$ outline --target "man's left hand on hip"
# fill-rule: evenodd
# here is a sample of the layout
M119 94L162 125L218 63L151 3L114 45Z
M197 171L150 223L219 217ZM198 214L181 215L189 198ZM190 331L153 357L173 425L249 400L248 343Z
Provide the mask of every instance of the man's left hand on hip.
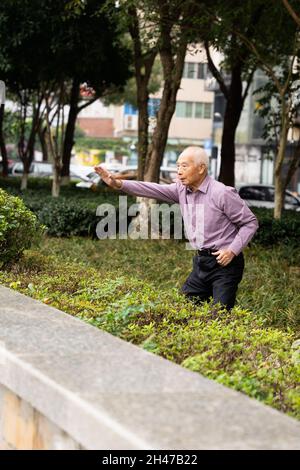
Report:
M225 266L229 264L235 256L235 254L229 249L221 249L212 253L216 258L217 262L222 266Z

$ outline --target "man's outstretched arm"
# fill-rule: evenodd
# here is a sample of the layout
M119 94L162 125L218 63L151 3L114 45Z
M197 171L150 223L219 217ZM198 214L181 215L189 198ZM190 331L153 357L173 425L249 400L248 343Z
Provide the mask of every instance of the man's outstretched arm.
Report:
M157 199L168 202L179 202L178 195L177 187L176 183L161 185L156 183L136 181L131 181L118 179L104 168L100 166L96 166L95 170L101 177L106 184L112 188L121 190L129 194L137 196Z

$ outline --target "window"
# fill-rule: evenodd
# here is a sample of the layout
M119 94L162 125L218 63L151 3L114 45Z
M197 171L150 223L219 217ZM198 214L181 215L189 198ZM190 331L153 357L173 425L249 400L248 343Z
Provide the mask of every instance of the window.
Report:
M191 102L180 101L176 103L176 116L178 117L191 118L193 114L193 103Z
M183 78L190 79L206 79L207 73L207 63L186 62L185 61L183 73Z
M203 104L204 103L197 102L199 103L195 103L195 117L198 118L203 118L204 113Z
M187 78L192 79L197 78L195 77L196 73L196 68L197 64L192 62L186 62L184 65L183 78Z
M212 107L211 103L204 103L204 119L210 119L212 116Z
M191 102L179 101L176 104L176 117L191 118L211 119L212 115L212 103Z
M212 116L212 104L210 103L204 103L199 102L195 103L195 118L210 119Z
M198 69L197 78L200 79L206 79L207 75L207 64L205 63L198 63Z
M130 104L129 103L125 103L124 108L124 114L127 115L137 115L138 111L137 108L136 108Z

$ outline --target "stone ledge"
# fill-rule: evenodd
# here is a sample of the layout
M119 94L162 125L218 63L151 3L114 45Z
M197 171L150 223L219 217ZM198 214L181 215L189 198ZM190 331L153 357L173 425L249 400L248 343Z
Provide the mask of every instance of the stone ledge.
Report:
M95 449L300 449L300 423L293 419L244 395L216 383L93 327L67 314L9 289L0 286L0 383L31 406L82 448Z

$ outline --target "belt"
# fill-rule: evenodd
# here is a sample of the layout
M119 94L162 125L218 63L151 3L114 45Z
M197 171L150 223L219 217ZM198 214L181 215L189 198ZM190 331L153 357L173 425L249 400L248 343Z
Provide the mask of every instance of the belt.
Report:
M212 252L217 251L214 249L200 249L202 250L197 250L197 254L200 256L201 255L212 255Z

